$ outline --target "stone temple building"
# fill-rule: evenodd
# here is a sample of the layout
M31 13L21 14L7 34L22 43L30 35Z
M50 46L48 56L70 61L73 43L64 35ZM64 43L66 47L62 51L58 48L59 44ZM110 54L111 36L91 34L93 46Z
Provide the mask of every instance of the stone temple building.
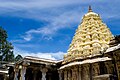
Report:
M84 15L81 22L76 31L72 41L67 52L68 53L64 55L64 59L59 61L55 60L44 59L36 57L28 56L27 56L21 60L16 63L15 64L13 72L14 72L14 80L120 80L120 36L113 36L106 24L104 23L103 22L99 14L96 13L92 11L91 7L89 7L88 13Z

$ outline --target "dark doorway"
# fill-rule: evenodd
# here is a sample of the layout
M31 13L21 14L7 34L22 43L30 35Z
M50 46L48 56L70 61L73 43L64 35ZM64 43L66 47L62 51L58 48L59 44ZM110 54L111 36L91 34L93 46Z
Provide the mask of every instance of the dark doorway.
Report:
M107 74L107 69L104 62L100 62L99 65L100 63L99 67L100 71L100 75L105 74Z
M38 70L37 73L36 80L42 80L42 72Z
M17 78L18 76L18 80L20 80L21 74L21 70L19 68L18 74Z
M25 80L33 80L33 71L32 73L33 69L31 68L27 68L25 76Z
M51 80L59 80L59 76L58 71L52 71L52 73Z
M4 80L4 76L0 74L0 80Z
M46 80L59 80L59 75L57 70L53 70L49 69L48 70L46 74Z
M52 76L51 78L52 74L52 73L49 69L46 74L46 80L52 80Z
M15 68L11 67L9 69L9 80L14 80L14 69Z

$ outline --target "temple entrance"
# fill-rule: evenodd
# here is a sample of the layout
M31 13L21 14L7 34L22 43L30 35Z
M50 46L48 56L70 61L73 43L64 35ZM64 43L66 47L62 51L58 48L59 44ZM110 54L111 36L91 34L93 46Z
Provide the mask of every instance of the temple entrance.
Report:
M25 80L42 80L42 72L39 70L35 70L32 68L27 68L26 71Z
M104 62L101 62L99 63L100 75L107 74L107 69Z
M4 76L0 74L0 80L4 80Z
M57 71L53 71L51 76L51 80L59 80L59 75Z
M11 67L9 69L9 80L14 80L14 69L15 68Z
M52 74L50 70L48 70L46 74L46 80L52 80L51 75L52 77Z
M32 73L33 69L31 68L27 68L25 78L25 80L33 80L33 71Z
M36 80L42 80L42 75L41 71L37 71Z
M46 77L46 80L59 80L59 75L57 71L52 71L48 70Z

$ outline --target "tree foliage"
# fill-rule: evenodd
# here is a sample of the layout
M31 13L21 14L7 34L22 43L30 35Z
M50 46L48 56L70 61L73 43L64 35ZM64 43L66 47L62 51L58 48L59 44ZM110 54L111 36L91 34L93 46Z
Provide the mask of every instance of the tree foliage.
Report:
M13 47L11 43L7 41L7 37L8 37L7 33L1 26L0 28L0 61L10 61L8 62L14 61Z

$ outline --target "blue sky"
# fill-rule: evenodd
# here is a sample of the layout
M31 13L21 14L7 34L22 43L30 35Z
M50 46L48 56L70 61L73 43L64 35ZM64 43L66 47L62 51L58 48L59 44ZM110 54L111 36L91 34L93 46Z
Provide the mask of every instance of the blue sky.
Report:
M114 36L120 34L120 10L119 6L120 2L119 0L114 0L114 2L109 0L59 0L10 0L0 0L0 24L8 33L8 40L12 43L14 47L14 51L15 55L20 54L23 56L28 56L28 55L51 59L62 59L63 55L66 54L68 48L76 29L80 23L83 15L87 13L88 9L88 6L91 5L94 12L99 13L102 19L107 25L110 29Z

